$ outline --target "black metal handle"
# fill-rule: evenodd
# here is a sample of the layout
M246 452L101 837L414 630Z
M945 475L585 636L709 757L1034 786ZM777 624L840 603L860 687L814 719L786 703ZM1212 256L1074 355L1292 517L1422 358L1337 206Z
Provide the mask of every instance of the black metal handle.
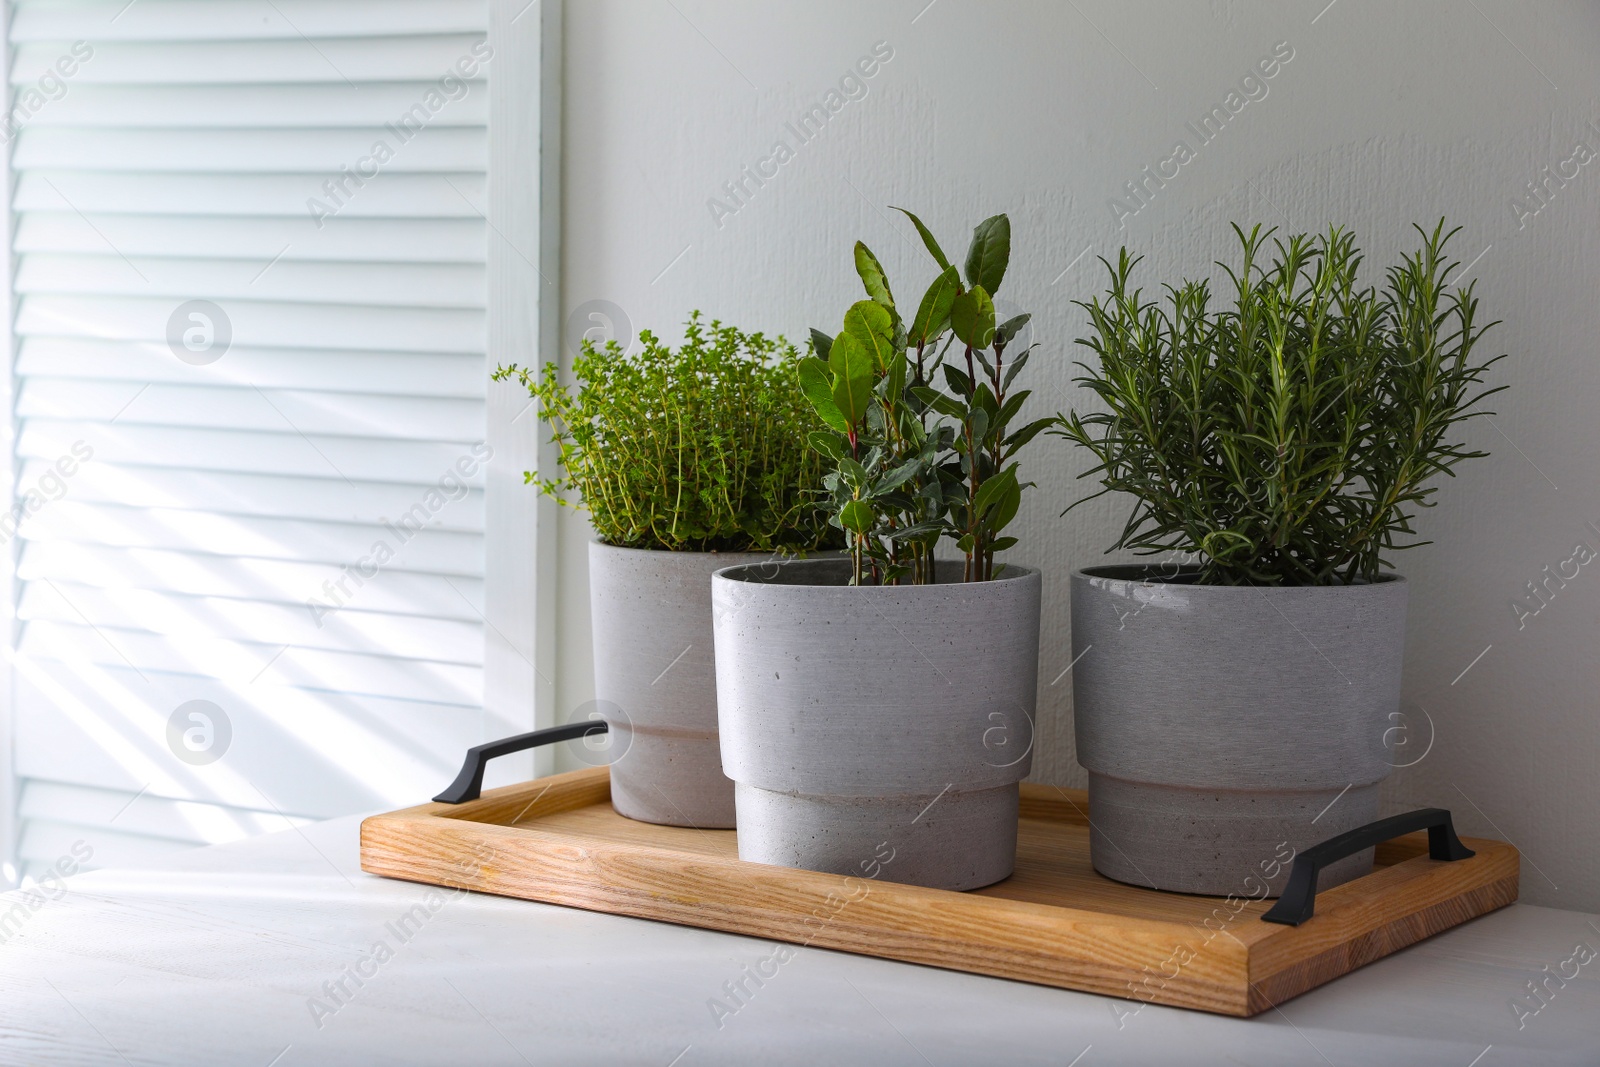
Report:
M1464 846L1455 833L1450 810L1429 807L1386 818L1338 835L1303 851L1295 857L1286 887L1275 905L1260 917L1264 921L1297 926L1313 916L1318 876L1323 867L1393 838L1424 829L1428 830L1429 854L1433 860L1454 861L1472 857L1476 853Z
M591 720L543 729L479 745L469 749L459 774L447 789L432 799L436 802L458 804L477 799L481 796L482 782L487 762L493 758L557 742L576 739L607 732L608 724L602 720Z

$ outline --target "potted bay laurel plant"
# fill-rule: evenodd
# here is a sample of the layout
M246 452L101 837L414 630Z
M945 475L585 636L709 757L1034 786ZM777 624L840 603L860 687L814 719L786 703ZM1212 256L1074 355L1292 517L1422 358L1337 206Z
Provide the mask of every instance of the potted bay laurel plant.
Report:
M1286 855L1377 818L1379 785L1392 766L1383 742L1399 704L1408 586L1390 567L1390 553L1417 545L1411 520L1460 461L1485 455L1461 443L1461 423L1480 414L1488 366L1475 352L1484 334L1471 288L1451 289L1443 223L1389 271L1382 290L1358 283L1361 255L1346 230L1266 242L1273 234L1238 229L1243 261L1229 268L1229 304L1213 309L1207 281L1165 287L1165 300L1146 299L1129 281L1136 262L1124 248L1105 296L1086 303L1094 361L1079 380L1100 402L1097 410L1060 416L1055 431L1089 450L1102 493L1129 494L1134 506L1113 548L1162 556L1154 566L1100 566L1078 570L1070 585L1077 758L1089 773L1092 862L1098 871L1119 881L1190 893L1230 894L1263 872L1274 896L1287 876ZM1371 870L1371 850L1321 872L1323 889Z
M529 473L526 480L564 504L576 499L587 510L596 535L589 552L595 695L612 736L611 799L621 815L649 822L710 828L734 827L733 785L721 772L711 625L711 574L719 568L841 543L815 507L824 465L804 439L813 416L792 372L799 352L785 340L742 331L693 313L686 324L684 343L675 349L643 330L638 353L625 354L614 340L599 348L586 339L571 371L579 386L575 395L552 362L538 373L513 365L496 369L495 379L515 378L528 389L553 433L561 469L552 480Z
M836 336L813 330L813 354L799 363L798 376L820 422L807 439L832 468L824 479L827 521L845 534L848 558L731 567L715 575L713 592L723 767L736 784L739 855L751 861L952 889L976 888L1008 877L1015 861L1019 780L1029 772L1038 656L1040 578L1037 570L996 561L1017 540L1005 533L1027 485L1019 477L1016 453L1050 421L1015 425L1028 392L1012 388L1030 353L1010 349L1028 315L996 323L993 298L1004 277L1010 253L1010 221L998 214L977 226L962 271L950 262L928 229L908 212L938 270L908 321L897 304L882 266L865 244L855 245L854 261L867 295L847 310ZM960 558L937 559L940 543L952 543Z

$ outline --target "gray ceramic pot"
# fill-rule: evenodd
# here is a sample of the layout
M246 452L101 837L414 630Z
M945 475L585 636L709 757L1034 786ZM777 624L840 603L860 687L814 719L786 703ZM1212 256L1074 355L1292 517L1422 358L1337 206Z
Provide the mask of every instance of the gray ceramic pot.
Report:
M968 889L1000 881L1014 869L1019 782L1030 770L1037 674L1040 582L1038 571L1011 565L993 582L962 584L959 563L939 568L943 585L851 588L847 560L814 560L729 568L717 573L713 585L718 693L724 770L736 783L739 855L743 860L950 889Z
M735 824L733 785L722 773L718 739L710 581L715 570L731 565L769 559L768 554L676 552L634 549L591 543L589 556L595 690L599 713L612 730L611 794L614 808L625 816L647 822L705 828L732 828Z
M1118 881L1189 893L1276 896L1288 874L1287 855L1377 818L1379 784L1392 769L1383 739L1399 706L1408 585L1398 576L1354 586L1265 588L1195 585L1190 574L1169 582L1156 567L1106 566L1077 571L1071 585L1073 676L1077 759L1089 772L1092 859L1096 870ZM1324 869L1318 885L1326 888L1371 871L1371 850Z

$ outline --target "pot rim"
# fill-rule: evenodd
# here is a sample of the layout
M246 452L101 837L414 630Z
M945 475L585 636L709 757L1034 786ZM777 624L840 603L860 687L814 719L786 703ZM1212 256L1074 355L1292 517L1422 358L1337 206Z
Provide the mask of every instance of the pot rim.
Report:
M799 555L782 555L781 551L743 550L698 550L650 548L616 545L592 537L588 542L590 548L600 548L611 552L668 556L696 556L759 557L763 560L771 559L776 562L801 559ZM821 558L836 550L817 549L804 559Z
M1131 586L1170 586L1187 590L1202 590L1224 594L1229 592L1248 593L1254 592L1263 593L1299 591L1351 591L1365 589L1376 589L1408 584L1408 580L1397 572L1385 572L1380 574L1375 582L1359 581L1350 584L1257 586L1249 585L1215 585L1192 582L1175 582L1159 577L1138 577L1134 575L1167 570L1165 566L1158 564L1120 563L1075 568L1071 575L1073 580L1090 580L1115 582ZM1184 566L1171 573L1178 577L1191 577L1199 573L1199 568Z
M835 566L849 561L844 557L796 559L795 558L757 563L739 564L720 569L713 573L713 581L739 582L771 589L800 589L861 590L860 595L874 595L874 591L887 592L903 592L909 590L947 590L955 588L980 588L1040 575L1038 568L1025 565L1008 563L1002 573L992 580L984 582L945 582L929 585L856 586L815 582L775 582L753 579L740 572L752 572L756 568L779 567L791 570L813 569L822 565ZM960 564L961 560L941 560L949 563Z

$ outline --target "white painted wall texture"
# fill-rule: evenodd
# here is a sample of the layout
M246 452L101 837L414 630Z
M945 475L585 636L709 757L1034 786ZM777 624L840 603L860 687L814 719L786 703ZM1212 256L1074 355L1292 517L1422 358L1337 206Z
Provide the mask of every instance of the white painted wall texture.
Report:
M1374 267L1414 245L1410 225L1446 218L1464 228L1454 246L1492 319L1494 350L1511 352L1496 380L1511 386L1469 436L1493 457L1465 465L1421 525L1436 544L1398 555L1396 566L1413 581L1405 690L1413 765L1394 774L1386 799L1391 810L1430 803L1453 809L1464 832L1508 838L1524 851L1523 899L1568 908L1600 909L1599 564L1579 565L1574 546L1600 547L1600 358L1600 159L1584 163L1600 142L1600 4L1501 0L1239 2L883 0L745 4L722 0L585 0L567 7L563 304L611 300L633 323L672 336L689 309L800 338L808 325L830 327L858 292L849 249L861 237L881 256L902 294L919 292L932 273L912 230L888 205L916 209L949 247L963 247L972 223L1002 209L1013 218L1013 265L1000 295L1035 313L1034 413L1049 413L1086 400L1072 381L1083 316L1071 303L1103 288L1099 263L1124 243L1147 256L1142 277L1154 288L1231 253L1230 221L1315 230L1336 223L1355 228ZM1023 468L1038 484L1025 503L1015 559L1043 566L1046 578L1036 779L1078 786L1069 679L1050 685L1069 660L1067 577L1072 567L1102 560L1126 507L1109 499L1060 518L1061 508L1088 491L1084 458L1054 438L1036 443ZM575 708L589 693L583 520L571 518L562 531L561 707ZM835 110L815 133L800 118L832 102ZM731 197L747 166L772 175Z

